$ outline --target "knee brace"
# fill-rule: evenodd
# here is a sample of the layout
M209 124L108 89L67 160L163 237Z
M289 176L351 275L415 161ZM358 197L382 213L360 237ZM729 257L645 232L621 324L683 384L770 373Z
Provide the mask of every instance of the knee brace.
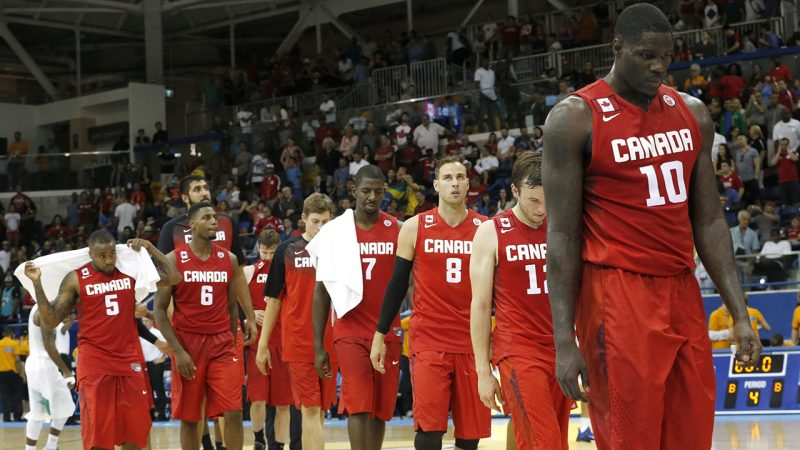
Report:
M467 440L456 438L455 441L455 447L462 450L477 450L479 442L479 439Z
M39 435L43 427L43 421L39 420L31 420L33 419L27 421L26 428L26 435L27 439L34 441L38 441Z
M416 432L414 444L416 450L441 450L442 446L442 438L445 431L424 431L421 429Z
M59 418L57 419L52 419L50 425L51 430L55 429L61 431L64 427L68 419L69 418Z

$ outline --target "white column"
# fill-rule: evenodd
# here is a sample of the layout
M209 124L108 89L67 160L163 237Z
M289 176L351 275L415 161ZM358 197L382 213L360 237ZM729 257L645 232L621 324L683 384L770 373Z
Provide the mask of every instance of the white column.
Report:
M231 24L229 27L229 36L230 66L233 70L236 66L236 57L235 34L235 24Z
M143 0L144 12L145 55L146 63L146 83L163 84L164 78L163 45L162 13L161 0Z
M412 0L406 0L407 20L407 31L410 32L413 30L413 11Z
M81 34L79 29L75 29L76 51L76 58L75 56L76 64L76 92L78 96L82 95L82 78L81 41Z
M519 9L518 0L508 0L508 15L513 16L517 18L519 18Z

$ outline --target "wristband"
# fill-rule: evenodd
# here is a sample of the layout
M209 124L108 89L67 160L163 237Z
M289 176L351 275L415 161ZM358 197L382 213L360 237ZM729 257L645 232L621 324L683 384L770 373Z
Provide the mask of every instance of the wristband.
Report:
M71 384L75 384L76 380L74 376L70 375L72 376L65 377L64 379L67 385Z

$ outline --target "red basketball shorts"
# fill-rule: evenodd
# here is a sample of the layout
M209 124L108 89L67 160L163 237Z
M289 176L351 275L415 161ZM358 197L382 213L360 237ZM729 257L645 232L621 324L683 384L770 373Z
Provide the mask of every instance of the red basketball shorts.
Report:
M335 403L337 398L337 386L336 379L338 368L334 363L331 368L332 378L319 378L313 362L298 362L292 361L287 363L289 368L291 387L295 408L308 407L320 407L324 410L327 409Z
M212 418L220 416L227 411L241 410L241 372L239 358L234 349L232 333L228 332L210 335L195 334L176 330L175 334L185 350L191 357L196 367L195 378L188 380L180 376L175 359L172 359L172 417L187 422L196 422L202 419L203 405L205 400L205 417Z
M280 347L270 347L272 369L267 366L267 375L263 375L257 368L256 362L257 346L247 347L246 355L247 367L247 397L250 402L263 401L273 406L288 406L294 404L292 393L288 366L282 359L282 353Z
M514 421L515 438L518 450L550 449L554 450L559 449L568 450L569 446L567 438L570 412L573 406L573 401L564 395L555 376L555 365L532 357L518 356L511 356L503 359L499 364L502 390L506 401L505 414L510 413Z
M660 448L690 450L710 449L714 418L715 380L711 349L699 287L691 271L668 277L653 277L586 263L584 267L580 297L576 309L576 328L581 351L589 369L590 414L598 448L635 450Z
M344 338L336 341L334 345L342 375L342 397L339 403L339 412L351 414L367 413L384 421L388 421L392 418L397 398L399 371L399 363L402 346L401 342L393 342L387 343L387 351L385 361L386 374L381 374L374 370L370 359L371 339Z
M447 431L448 423L448 412L452 411L456 438L468 440L490 437L491 431L491 411L481 403L478 391L478 381L473 355L427 351L413 353L411 360L411 371L413 395L413 411L416 431Z
M82 442L85 450L93 448L113 449L115 445L121 445L127 442L143 448L147 445L149 432L152 425L149 410L151 393L147 388L143 376L137 374L132 376L96 375L82 376L79 382Z

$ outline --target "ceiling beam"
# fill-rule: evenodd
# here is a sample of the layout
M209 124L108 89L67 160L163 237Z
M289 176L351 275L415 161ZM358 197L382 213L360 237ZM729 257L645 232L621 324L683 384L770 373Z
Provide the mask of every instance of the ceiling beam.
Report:
M41 14L41 12L37 12L34 16L34 19L38 20L40 18ZM48 1L49 0L42 0L41 5L41 7L45 7L47 5Z
M183 8L194 5L202 3L209 1L210 0L174 0L170 2L166 2L163 6L163 11L167 12L168 11L179 8ZM263 0L261 1L263 4Z
M122 29L123 26L128 17L129 13L126 12L121 15L120 16L116 23L114 27L114 29L118 31Z
M102 27L90 26L79 26L70 23L44 20L35 20L30 18L26 18L13 16L8 16L4 19L9 23L14 23L44 27L49 28L61 29L73 31L78 30L82 32L112 36L134 39L139 40L143 40L144 36L140 33L134 33L116 30Z
M276 52L279 55L285 54L295 45L306 29L309 17L315 14L311 7L305 7L300 13L297 22L286 36L279 46Z
M3 11L8 14L27 14L34 13L37 15L44 13L121 13L120 10L108 8L91 8L69 7L18 7L16 8L5 8Z
M144 14L141 2L136 3L136 4L113 0L61 0L62 2L77 3L86 6L95 6L113 9L119 11L123 11L140 14Z
M206 2L187 6L181 9L188 10L194 10L214 8L225 6L233 6L253 4L265 4L265 0L216 0L218 1ZM278 2L280 1L266 2L267 7L273 10L282 3L293 3L293 0Z
M17 56L39 83L49 97L54 98L58 97L58 92L50 80L42 70L8 28L6 21L0 21L0 35L7 43Z
M302 7L301 5L292 6L261 12L243 14L228 20L218 21L214 21L210 23L201 24L197 26L180 30L167 34L168 37L183 35L190 33L194 33L222 28L226 28L233 25L292 13L300 11Z

